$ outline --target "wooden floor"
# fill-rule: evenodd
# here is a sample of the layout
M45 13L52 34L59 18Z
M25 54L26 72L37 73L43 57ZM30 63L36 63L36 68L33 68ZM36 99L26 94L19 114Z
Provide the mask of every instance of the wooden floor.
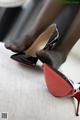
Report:
M41 70L40 66L36 67L35 69L30 68L27 66L20 65L20 64L10 59L10 57L13 53L5 49L3 44L0 44L0 120L5 120L1 118L1 117L3 113L7 113L8 117L8 120L80 120L80 117L76 117L75 114L75 105L72 99L70 98L58 98L54 97L50 94L49 93L46 87L42 70ZM68 77L76 82L79 81L80 81L80 58L79 53L80 55L80 49L79 44L80 46L80 39L76 46L73 50L69 56L67 61L66 62L61 68ZM40 61L39 64L40 65Z

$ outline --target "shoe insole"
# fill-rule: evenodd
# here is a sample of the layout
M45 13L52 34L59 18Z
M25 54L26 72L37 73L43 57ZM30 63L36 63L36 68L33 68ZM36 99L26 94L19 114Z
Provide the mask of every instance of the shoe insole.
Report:
M54 24L52 25L51 25L39 36L31 46L30 48L25 51L25 54L29 54L31 56L36 57L36 52L40 51L40 50L44 49L44 48L48 42L50 38L56 31L56 25Z

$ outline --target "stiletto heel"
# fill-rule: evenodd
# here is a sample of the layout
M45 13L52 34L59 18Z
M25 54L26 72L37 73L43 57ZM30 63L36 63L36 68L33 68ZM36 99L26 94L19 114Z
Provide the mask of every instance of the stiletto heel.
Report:
M44 74L46 83L48 89L51 94L57 97L73 97L77 99L78 103L77 105L76 116L79 116L79 110L80 96L80 83L75 84L72 80L70 80L64 75L59 71L53 68L53 69L48 66L49 65L44 64L43 67Z
M76 116L79 116L79 112L80 100L80 91L73 96L73 97L77 99L77 105Z
M55 43L55 40L58 36L58 32L55 24L50 25L47 29L47 30L44 31L35 41L31 46L32 47L28 47L30 48L28 49L23 53L16 54L11 56L11 58L19 62L23 63L27 65L32 65L30 66L35 65L36 65L36 63L38 59L36 55L36 52L46 48L48 48L52 41L53 42ZM53 40L51 39L49 38L53 38Z

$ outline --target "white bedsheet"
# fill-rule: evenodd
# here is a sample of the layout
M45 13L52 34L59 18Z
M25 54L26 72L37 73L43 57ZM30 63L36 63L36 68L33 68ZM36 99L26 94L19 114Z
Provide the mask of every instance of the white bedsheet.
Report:
M70 98L57 98L52 96L48 91L46 87L42 70L38 67L35 69L30 68L26 66L21 65L14 61L9 58L13 53L9 51L4 48L3 44L0 44L0 116L1 118L1 114L4 112L8 114L8 120L80 120L80 117L76 117L75 114L75 106L73 100ZM69 63L69 59L74 61L72 63L73 65L71 66L74 66L74 70L70 69L72 68L70 66L66 67L67 65L64 65L65 72L66 73L68 73L68 67L70 72L72 71L71 77L74 78L73 74L75 69L76 74L75 75L76 80L80 79L80 59L76 59L73 56L68 59L68 63L66 61L66 64L72 65L70 61ZM0 120L4 120L2 119L0 118ZM79 50L80 52L80 47ZM77 70L76 68L77 66Z

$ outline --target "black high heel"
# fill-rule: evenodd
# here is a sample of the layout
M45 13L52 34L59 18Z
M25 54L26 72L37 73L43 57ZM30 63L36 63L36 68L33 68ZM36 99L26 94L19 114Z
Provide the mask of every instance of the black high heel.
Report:
M50 45L49 49L42 50L38 52L37 51L37 56L42 63L46 63L47 64L51 67L54 67L58 69L60 66L60 65L64 63L66 59L66 54L65 56L64 51L65 50L61 51L58 46L60 45L62 41L65 37L65 36L71 25L79 9L80 8L76 5L71 5L67 6L61 14L55 21L56 24L59 32L59 36L57 41L57 45L56 43L55 48L53 44Z
M31 46L29 49L28 49L23 53L16 54L11 56L11 58L15 60L24 64L33 66L36 65L38 59L36 55L36 52L42 50L43 49L47 49L48 48L50 44L54 42L55 45L55 42L58 36L58 32L55 24L50 25L47 29L47 30L44 31L35 41ZM53 39L54 40L51 39L52 37Z
M54 25L49 26L46 31L45 31L39 36L37 40L35 40L35 41L28 50L25 51L25 57L24 57L26 61L28 60L28 56L33 56L31 57L36 58L36 54L38 58L43 62L47 63L52 66L51 62L50 62L52 58L56 56L52 55L54 54L52 50L53 49L54 49L56 45L57 47L57 42L60 41L61 37L63 37L66 32L70 26L72 22L72 21L76 14L79 8L80 7L74 6L70 6L72 5L68 6L67 6L60 16L59 16L55 22L58 25L52 26ZM54 67L57 67L62 64L62 62L66 61L65 60L64 56L60 56L60 55L57 51L58 57L57 56L55 60L57 60L59 57L59 63ZM51 54L49 53L48 55L49 55L50 58L48 60L47 58L47 56L45 56L46 54L44 54L43 58L42 56L41 58L41 55L35 53L40 53L38 52L42 50L45 51L47 51L47 53L50 49L51 50ZM18 55L17 53L14 57L13 55L12 58L19 62L25 63L25 61L20 60L21 58L20 54ZM65 20L70 21L65 24L65 21L67 21ZM29 59L31 61L32 59L33 58ZM22 58L23 56L21 52ZM26 63L27 64L29 62L26 62ZM52 62L53 64L53 59ZM32 63L34 64L33 61ZM62 24L63 22L64 24ZM58 26L58 30L57 28ZM47 61L47 60L49 61L47 62Z

